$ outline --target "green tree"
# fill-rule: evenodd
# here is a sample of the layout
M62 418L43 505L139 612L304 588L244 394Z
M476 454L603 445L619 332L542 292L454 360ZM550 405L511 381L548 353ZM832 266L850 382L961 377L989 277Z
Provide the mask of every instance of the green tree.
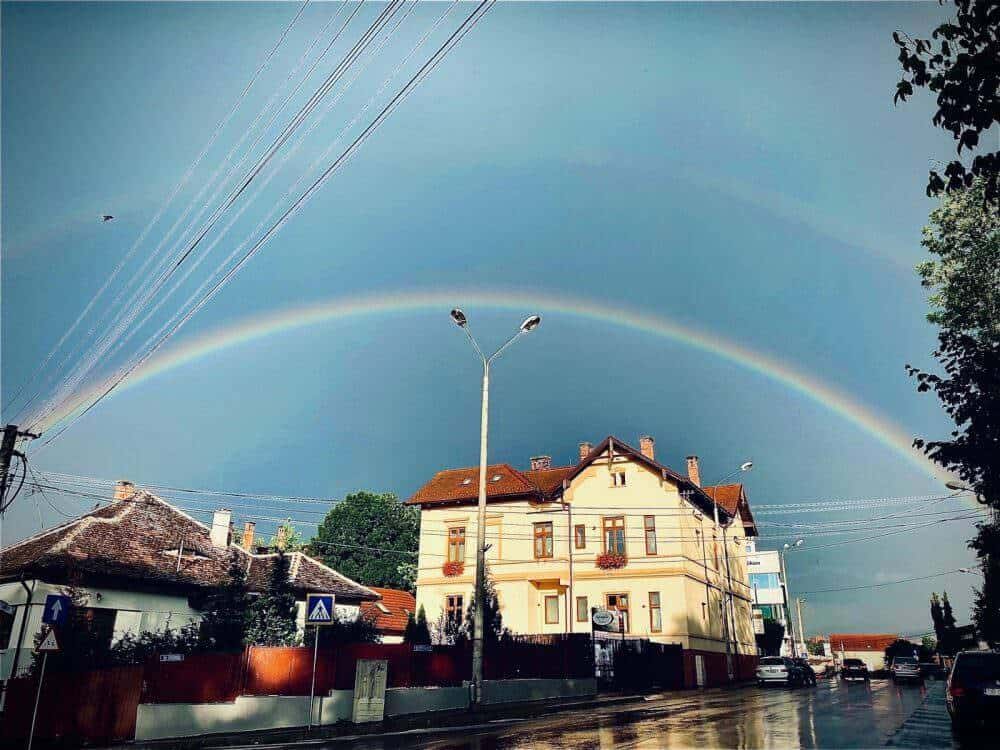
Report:
M280 549L285 552L302 551L305 547L302 534L295 528L290 519L280 523L274 535L270 538L268 546L273 549ZM284 540L281 539L282 531L284 535Z
M387 587L413 591L415 578L413 569L402 565L413 562L419 545L419 513L416 509L402 504L394 494L362 491L348 495L331 509L320 525L310 547L328 565L344 575L365 585ZM372 548L379 549L374 554Z
M246 612L245 642L249 645L274 646L294 646L298 641L296 622L297 609L295 595L289 580L290 559L283 552L279 552L273 565L267 589L250 602Z
M764 634L755 634L755 639L758 647L765 656L776 656L780 654L781 647L784 640L785 630L783 625L772 619L766 619L763 621L764 627Z
M809 654L817 656L824 656L824 642L820 639L815 638L813 639L809 639L806 644L807 650Z
M363 615L353 618L343 618L335 614L334 618L331 624L318 627L307 627L304 635L303 644L307 646L312 646L317 630L319 631L319 647L324 648L342 644L359 643L381 643L381 635L378 631L373 617Z
M930 291L928 320L939 327L936 355L944 371L941 375L906 366L921 392L933 391L956 426L948 440L914 440L914 445L973 489L978 500L992 509L991 520L978 524L976 537L969 543L980 559L984 582L977 595L972 617L980 635L990 643L1000 643L1000 532L995 521L1000 510L1000 208L983 202L985 187L977 180L967 191L948 196L932 214L922 243L933 257L917 267L923 286ZM939 633L939 646L947 648Z
M921 648L929 654L932 655L937 652L938 643L935 637L928 635L924 635L921 640Z
M485 569L484 584L484 599L486 604L484 622L484 641L488 643L499 641L510 633L504 628L502 614L492 575L487 565ZM471 639L474 631L474 623L476 608L476 602L472 600L466 610L465 622L462 631L461 637Z
M979 145L982 133L993 133L990 143L996 145L995 128L1000 122L1000 6L995 0L953 0L956 10L955 18L938 26L932 33L932 39L912 38L899 30L892 35L904 75L897 85L894 101L904 101L918 88L925 88L936 94L937 107L932 120L934 126L949 131L957 142L958 158L947 165L943 178L935 169L930 172L927 188L928 196L969 188L977 177L985 187L981 197L995 205L1000 205L1000 150L975 156L968 170L961 160L963 147L974 153Z
M234 550L230 550L227 574L222 586L208 596L202 608L204 613L201 625L200 636L204 647L219 650L237 650L244 645L248 602L245 573L245 558Z
M405 643L416 644L430 644L432 640L424 606L421 604L415 618L412 612L408 614L408 619L403 639Z

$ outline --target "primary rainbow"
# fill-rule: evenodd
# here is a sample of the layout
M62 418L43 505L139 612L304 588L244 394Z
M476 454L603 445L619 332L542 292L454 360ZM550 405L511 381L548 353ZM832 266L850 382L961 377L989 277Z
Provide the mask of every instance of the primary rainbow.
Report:
M612 307L589 299L542 292L454 289L373 294L340 298L293 307L252 317L238 323L203 334L153 357L121 385L121 389L133 388L151 379L208 355L286 331L351 318L435 310L446 312L455 305L526 312L558 313L624 327L675 341L718 356L782 384L855 425L928 476L944 479L950 475L911 446L912 437L898 425L839 390L771 356L710 332L675 322L667 318L618 306ZM103 390L99 383L51 418L49 428L83 408Z

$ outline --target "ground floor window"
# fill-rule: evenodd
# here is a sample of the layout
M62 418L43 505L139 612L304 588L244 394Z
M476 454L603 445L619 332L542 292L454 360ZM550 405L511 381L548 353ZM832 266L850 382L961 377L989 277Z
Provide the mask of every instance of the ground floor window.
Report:
M606 609L619 612L622 619L623 628L626 633L630 630L629 602L628 594L622 593L606 594Z
M449 622L456 625L461 625L463 616L463 609L464 599L462 595L450 595L446 597L446 617Z
M576 622L587 622L589 618L589 613L588 598L585 596L578 596L576 599Z
M559 599L557 595L545 596L544 601L545 623L548 624L558 624L559 620Z
M662 622L660 592L649 592L649 605L650 627L650 632L658 632L662 631Z

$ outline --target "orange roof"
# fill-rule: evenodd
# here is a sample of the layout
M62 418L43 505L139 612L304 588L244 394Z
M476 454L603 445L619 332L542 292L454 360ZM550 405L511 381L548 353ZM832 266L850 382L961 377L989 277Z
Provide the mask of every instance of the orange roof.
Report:
M383 598L378 602L364 602L361 606L362 614L373 618L377 629L381 633L400 635L405 631L409 613L416 613L416 605L414 596L408 592L399 590L374 587L369 587Z
M478 495L479 467L449 469L438 472L408 500L406 504L423 505L477 500ZM504 463L487 466L486 479L487 499L538 496L543 492L539 485L532 481L526 474L549 474L553 470L540 470L524 473L518 471L508 464ZM547 484L552 480L547 477L537 477L538 481L544 480Z
M830 647L833 652L848 651L863 651L882 652L900 637L895 634L835 634L831 633L829 637Z
M732 484L703 487L704 491L716 502L721 509L734 518L738 515L742 518L744 528L748 536L757 536L756 524L749 507L743 484Z

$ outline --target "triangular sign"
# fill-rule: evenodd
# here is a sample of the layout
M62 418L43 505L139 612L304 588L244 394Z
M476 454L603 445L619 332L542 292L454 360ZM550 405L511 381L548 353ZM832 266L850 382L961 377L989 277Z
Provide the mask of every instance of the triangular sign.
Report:
M58 652L60 647L54 630L50 629L46 634L36 649L36 652L42 653L47 652Z
M331 618L323 599L318 599L310 614L308 619L311 621L329 621Z

